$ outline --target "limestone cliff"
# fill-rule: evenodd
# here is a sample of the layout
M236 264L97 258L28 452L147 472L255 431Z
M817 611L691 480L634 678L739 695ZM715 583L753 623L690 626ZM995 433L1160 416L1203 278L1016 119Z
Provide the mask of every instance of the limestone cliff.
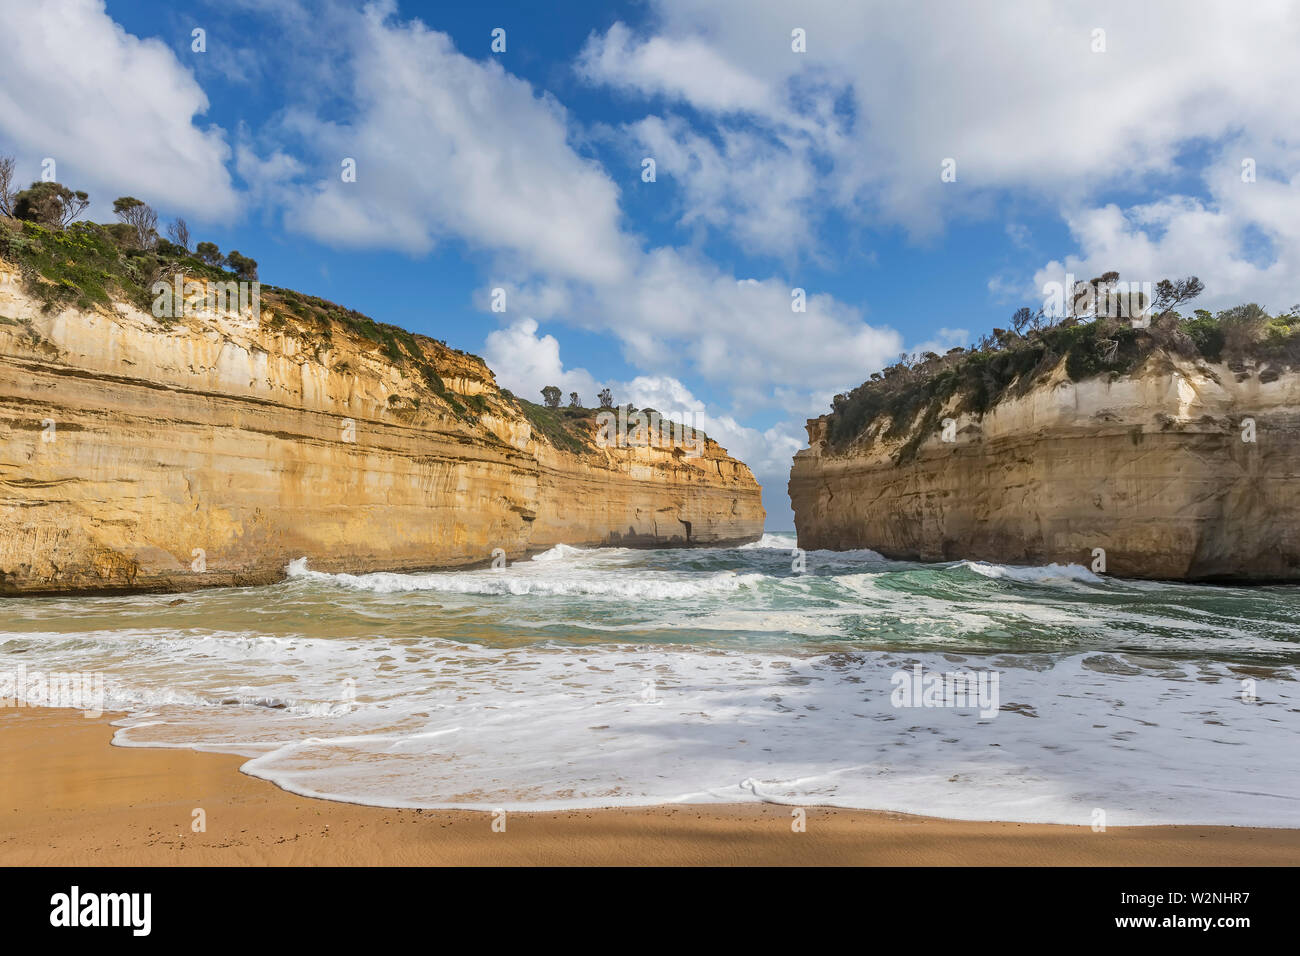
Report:
M958 394L896 425L887 414L878 414L853 442L836 448L828 441L829 415L808 422L809 448L795 455L789 486L801 548L871 548L891 558L933 561L964 558L1016 564L1073 563L1092 568L1104 551L1104 571L1115 576L1158 579L1261 581L1300 580L1300 374L1250 362L1217 363L1157 349L1125 374L1102 374L1073 381L1061 361L1026 388L1010 390L982 414L964 410Z
M710 440L699 457L668 447L597 447L591 414L536 409L501 391L483 361L424 337L412 335L284 290L264 289L259 313L233 305L161 322L134 301L68 305L9 263L0 259L0 593L189 588L275 581L291 559L305 556L313 569L358 572L460 566L488 562L498 548L511 560L556 545L709 545L755 540L763 528L760 490L748 468Z

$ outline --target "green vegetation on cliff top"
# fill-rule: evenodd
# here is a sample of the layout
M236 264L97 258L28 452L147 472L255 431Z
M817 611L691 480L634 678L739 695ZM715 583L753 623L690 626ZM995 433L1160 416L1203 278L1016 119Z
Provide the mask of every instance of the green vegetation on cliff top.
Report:
M62 228L55 224L18 220L0 215L0 256L19 267L26 291L43 304L43 309L110 307L114 301L126 301L151 314L154 284L182 274L188 278L236 282L249 273L233 271L211 260L228 264L229 258L211 254L203 258L179 245L156 237L141 246L134 229L125 223L103 224L77 220ZM323 299L267 284L260 285L265 325L274 331L287 328L286 313L296 317L296 333L316 342L317 350L327 347L335 328L342 327L378 346L391 362L411 367L457 416L474 421L487 407L481 396L463 398L450 391L412 333ZM478 357L447 346L439 340L433 340L448 351L482 363ZM256 262L241 256L236 261L250 266L255 276ZM171 318L156 318L160 325L170 324ZM346 364L336 366L335 371L348 371ZM211 243L199 243L214 251Z
M983 415L1009 394L1023 394L1063 363L1066 374L1075 382L1106 374L1113 379L1130 372L1156 352L1235 366L1248 359L1258 364L1262 381L1272 381L1284 370L1300 366L1300 305L1273 317L1256 304L1240 305L1214 314L1199 309L1186 318L1173 307L1197 296L1203 287L1194 277L1180 282L1159 282L1148 327L1136 327L1131 318L1090 315L1073 308L1057 322L1023 308L1014 315L1011 329L995 329L970 348L955 348L944 354L905 355L850 392L835 396L827 422L827 444L832 452L841 452L872 431L873 425L886 417L889 423L875 437L907 440L895 457L900 462L912 459L920 445L938 426L941 412L955 396L955 410ZM1117 273L1110 273L1091 283L1116 283Z
M80 220L63 226L53 222L20 221L0 214L0 257L19 267L25 288L47 311L67 307L89 309L123 300L152 315L153 283L172 280L175 275L221 282L239 280L242 274L225 267L230 263L211 243L199 243L196 252L156 236L142 245L137 230L127 223L99 224ZM315 296L264 283L260 285L263 324L272 331L287 331L292 316L295 334L315 343L317 354L328 348L335 330L341 328L375 344L392 363L409 367L457 416L471 422L491 409L483 394L460 395L450 390L413 333ZM501 399L514 404L538 434L558 448L578 455L592 450L598 409L581 407L552 408L525 400L502 388ZM482 364L480 357L450 347L440 340L432 340L448 351ZM241 256L238 261L256 273L256 262ZM332 369L343 374L351 370L347 363L338 363ZM164 327L173 320L165 317L155 319ZM400 404L401 398L392 395L390 405ZM23 324L10 319L0 319L4 324Z

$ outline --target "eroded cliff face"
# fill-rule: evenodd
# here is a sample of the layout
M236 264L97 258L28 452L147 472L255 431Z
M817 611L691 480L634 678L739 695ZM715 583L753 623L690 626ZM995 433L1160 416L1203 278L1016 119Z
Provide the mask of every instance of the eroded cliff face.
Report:
M900 453L912 434L886 441L887 418L873 423L856 443L839 454L826 449L826 418L808 422L810 447L795 455L789 486L800 547L811 549L871 548L890 558L930 561L972 559L1018 564L1071 563L1093 568L1103 549L1105 574L1133 578L1256 581L1300 580L1300 375L1182 360L1157 351L1131 374L1112 381L1104 376L1073 383L1061 368L1024 395L1006 398L984 417L956 413L955 401L942 413L954 421L947 443L941 427L922 440L914 459Z
M260 316L236 307L162 323L132 305L43 313L11 267L0 261L0 593L189 588L274 581L299 556L318 570L361 572L461 566L487 562L499 548L512 560L557 544L665 546L742 543L760 536L764 518L758 486L748 468L710 440L700 457L661 447L560 449L538 433L516 403L502 395L482 361L420 336L414 339L445 391L348 328L312 329L282 305L262 305Z

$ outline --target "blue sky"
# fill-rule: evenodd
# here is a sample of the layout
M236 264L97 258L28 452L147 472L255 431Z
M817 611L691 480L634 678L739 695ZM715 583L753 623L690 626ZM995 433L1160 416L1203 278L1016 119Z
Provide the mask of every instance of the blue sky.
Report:
M774 530L791 527L784 483L806 419L901 352L968 344L1071 271L1083 279L1112 268L1136 282L1197 273L1207 284L1207 308L1253 300L1277 310L1300 300L1295 277L1300 256L1300 110L1293 97L1300 23L1294 4L1173 3L872 3L653 0L643 3L498 3L178 2L50 0L5 13L24 42L0 68L0 153L15 155L24 180L54 156L61 182L92 191L94 218L111 219L111 198L130 193L189 221L193 235L257 258L263 281L311 292L485 356L504 385L530 397L552 382L591 401L602 384L622 399L695 418L759 475ZM507 289L506 313L487 310L491 288ZM806 290L807 312L791 312L791 289ZM356 159L356 183L340 180L342 159ZM491 51L493 29L505 29L505 52ZM655 182L642 181L644 158L656 160ZM955 182L940 177L946 159L955 160ZM193 50L193 30L205 30L205 51Z

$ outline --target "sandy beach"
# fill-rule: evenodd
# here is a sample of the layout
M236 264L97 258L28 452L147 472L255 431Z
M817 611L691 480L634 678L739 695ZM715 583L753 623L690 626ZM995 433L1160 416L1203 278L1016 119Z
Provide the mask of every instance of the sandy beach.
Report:
M1088 828L1007 823L973 823L878 812L808 807L805 832L792 832L791 807L761 804L703 805L508 814L504 832L493 832L491 815L473 812L390 810L299 797L237 771L244 758L182 750L113 748L108 717L91 721L73 712L36 709L0 710L0 777L5 781L0 811L0 865L839 865L1295 865L1300 863L1300 830L1229 827L1133 827L1094 833ZM206 832L193 832L194 810L205 812Z

